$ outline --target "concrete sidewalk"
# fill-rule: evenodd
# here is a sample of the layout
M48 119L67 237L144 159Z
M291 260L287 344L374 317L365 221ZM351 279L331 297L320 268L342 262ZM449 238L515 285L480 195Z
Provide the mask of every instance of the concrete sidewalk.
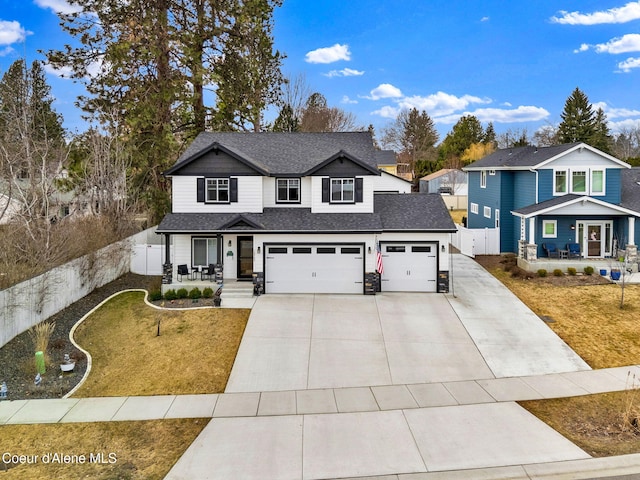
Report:
M5 401L0 403L0 424L118 421L203 417L213 419L167 475L168 479L321 479L380 476L393 479L482 478L591 478L596 474L628 474L640 471L640 455L594 459L516 404L515 400L552 398L626 389L628 375L640 375L640 367L634 366L600 370L524 377L441 383L276 392L165 396Z

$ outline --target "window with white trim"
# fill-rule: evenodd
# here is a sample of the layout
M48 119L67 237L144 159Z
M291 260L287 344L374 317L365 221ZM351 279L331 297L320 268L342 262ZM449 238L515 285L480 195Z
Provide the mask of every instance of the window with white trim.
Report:
M542 234L543 238L557 238L557 220L543 220L542 225Z
M214 203L227 203L230 201L229 192L229 178L206 178L206 201Z
M277 203L300 203L300 178L287 178L285 179L277 179Z
M485 206L483 211L484 213L484 217L489 218L491 218L491 207L489 207Z
M487 175L487 171L486 170L482 170L480 173L480 187L482 188L486 188Z
M192 267L205 267L211 264L217 264L217 239L213 237L194 237L192 240Z
M489 172L488 172L490 176L495 176L496 172L495 170L489 170Z
M567 194L567 170L554 170L554 194Z
M595 195L601 195L605 193L605 169L592 169L590 177L590 194Z
M331 178L331 202L347 202L351 203L354 202L354 178Z
M576 170L571 172L571 193L587 193L587 174L586 170Z
M474 214L478 214L479 209L478 208L478 204L476 203L471 203L470 208L471 213Z

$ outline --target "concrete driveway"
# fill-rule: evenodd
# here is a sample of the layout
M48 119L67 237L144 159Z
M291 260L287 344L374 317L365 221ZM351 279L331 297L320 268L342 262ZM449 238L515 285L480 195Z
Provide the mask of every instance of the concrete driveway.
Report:
M258 298L251 313L227 387L225 392L259 392L477 380L587 370L588 366L532 312L498 281L472 260L460 255L453 255L453 288L451 294L385 293L374 296L348 295L268 295Z

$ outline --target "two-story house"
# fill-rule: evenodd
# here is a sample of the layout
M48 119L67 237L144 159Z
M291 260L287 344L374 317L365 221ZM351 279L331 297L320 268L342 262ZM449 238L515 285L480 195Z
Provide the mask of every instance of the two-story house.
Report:
M616 254L617 249L634 248L640 227L636 219L640 214L640 189L637 169L632 169L628 164L584 143L575 143L548 147L530 146L498 150L463 169L469 173L468 228L500 228L500 248L502 252L518 252L519 256L533 259L545 255L542 244L554 242L560 250L570 243L579 244L581 258L606 258Z
M252 280L267 293L372 293L376 291L448 291L448 254L450 235L456 229L440 196L410 193L411 183L379 169L378 160L386 158L377 151L369 132L329 133L201 133L164 175L172 179L172 211L160 223L157 232L165 236L165 258L172 259L171 276L176 279L176 265L185 264L192 269L200 269L211 264L223 265L224 280Z

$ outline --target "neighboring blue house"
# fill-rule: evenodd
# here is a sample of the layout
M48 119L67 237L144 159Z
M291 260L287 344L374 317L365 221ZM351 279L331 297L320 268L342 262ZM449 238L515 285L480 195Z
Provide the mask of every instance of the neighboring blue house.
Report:
M568 243L579 243L582 258L606 258L617 254L618 249L627 249L636 256L636 239L640 234L640 222L636 221L640 214L640 169L632 168L626 163L584 143L575 143L541 148L530 146L499 150L464 168L469 174L468 228L500 227L500 251L505 252L517 252L518 256L532 260L546 255L541 245L553 243L560 249L565 249Z

